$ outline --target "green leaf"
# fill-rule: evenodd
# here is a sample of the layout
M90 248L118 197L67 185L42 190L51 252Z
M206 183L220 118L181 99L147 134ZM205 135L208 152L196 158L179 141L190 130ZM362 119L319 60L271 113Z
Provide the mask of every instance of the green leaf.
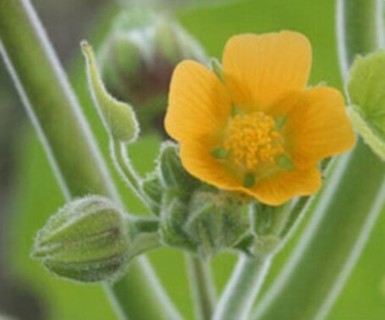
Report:
M364 117L356 106L351 106L349 109L349 114L352 121L353 127L357 130L364 140L379 157L385 160L385 144L384 135L380 131L375 129L374 127L370 125L370 120Z
M108 131L111 135L113 139L123 142L128 143L134 142L137 138L139 133L139 127L135 113L130 105L119 101L112 97L107 91L101 79L95 59L94 53L91 45L84 41L81 45L83 53L87 62L87 72L90 89L94 99L94 101L98 108L101 117Z
M358 57L355 61L350 71L348 82L348 91L352 104L358 106L361 113L376 127L381 131L385 131L385 50L381 50L363 57Z
M348 91L352 105L349 111L355 128L365 141L372 149L375 153L385 160L385 51L381 50L363 57L358 57L355 61L350 71L348 82Z

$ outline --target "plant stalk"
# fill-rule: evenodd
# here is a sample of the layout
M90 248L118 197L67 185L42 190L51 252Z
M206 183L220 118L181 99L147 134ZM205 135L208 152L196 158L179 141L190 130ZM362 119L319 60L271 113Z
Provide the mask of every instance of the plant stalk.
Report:
M249 257L242 255L238 261L230 281L227 285L224 292L219 301L212 320L247 320L252 307L254 302L262 286L270 266L271 261L271 257Z
M199 257L191 255L186 255L187 266L188 266L190 284L192 295L193 302L194 302L196 318L198 320L210 320L213 313L214 308L215 304L215 290L213 282L211 275L211 271L207 260L204 260Z

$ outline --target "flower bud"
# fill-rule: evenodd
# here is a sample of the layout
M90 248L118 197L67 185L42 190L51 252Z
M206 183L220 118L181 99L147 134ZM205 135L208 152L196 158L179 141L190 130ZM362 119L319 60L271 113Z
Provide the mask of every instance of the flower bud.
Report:
M185 232L184 227L189 213L188 209L188 205L183 201L175 194L175 190L167 190L164 194L162 201L161 224L160 233L164 244L181 249L191 251L195 251L198 245L192 241L187 233Z
M163 132L163 119L166 107L169 84L173 70L177 63L184 59L191 59L204 61L205 57L201 47L176 21L169 16L163 15L142 7L143 8L132 8L127 12L119 16L112 31L102 45L100 53L100 60L102 67L102 76L109 91L118 98L133 104L143 131L153 130L154 127Z
M158 160L158 169L160 177L160 180L164 188L173 188L179 191L182 198L184 195L189 196L192 191L198 187L199 181L193 177L186 171L182 165L179 155L179 151L177 145L173 143L167 142L161 146L160 156Z
M132 233L136 232L129 224L123 213L109 199L99 196L90 196L72 201L66 205L50 218L44 228L39 231L35 240L32 256L38 260L50 271L59 276L82 282L91 282L111 279L124 270L128 259L128 250L132 241Z
M209 191L202 191L194 194L189 205L189 216L185 226L185 231L194 242L198 243L198 252L205 257L209 257L221 250L234 248L237 244L248 233L250 229L249 217L247 213L246 208L235 196L226 193Z

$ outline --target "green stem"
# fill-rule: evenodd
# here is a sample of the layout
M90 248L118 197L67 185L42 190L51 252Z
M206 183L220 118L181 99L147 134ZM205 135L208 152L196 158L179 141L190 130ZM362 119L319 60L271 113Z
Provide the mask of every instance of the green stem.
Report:
M279 277L261 301L252 319L274 320L279 319L294 319L298 320L317 319L324 319L343 288L361 253L380 212L385 203L385 187L384 183L385 165L360 139L354 151L338 161L331 180L319 195L315 207L310 209L312 216L306 229ZM356 54L364 54L375 50L379 44L379 38L375 28L378 24L376 18L381 10L381 2L372 0L339 0L338 5L338 31L342 69L345 74Z
M336 0L337 30L338 50L342 75L346 78L349 68L355 57L359 54L364 54L372 51L383 45L384 38L383 31L383 7L382 0Z
M132 250L129 253L130 258L133 258L141 254L153 249L160 247L162 243L161 237L159 233L159 219L143 218L139 218L135 217L133 221L131 216L127 221L127 222L131 227L133 222L136 230L136 234L131 245Z
M119 202L119 197L115 187L108 173L104 162L81 111L80 107L51 45L33 8L28 0L0 0L0 52L11 75L31 119L38 133L63 192L67 199L92 193L108 195ZM177 313L171 306L146 260L140 259L132 264L130 272L122 280L110 288L106 283L107 293L112 299L112 304L116 307L118 315L122 318L127 318L134 314L133 319L154 319L154 315L164 314L164 319L180 319ZM138 310L138 306L131 304L129 309L127 305L133 297L145 304L145 308ZM124 295L119 287L125 286Z
M238 319L240 320L247 319L257 295L261 288L270 266L271 258L269 257L256 257L252 258L242 255L237 264L234 273L226 287L224 293L219 301L212 320L231 320Z
M191 255L186 255L189 273L189 277L192 295L195 307L196 320L210 320L212 315L215 303L215 289L214 287L210 269L207 260L203 260L199 257Z
M100 153L91 137L89 128L73 92L40 23L29 1L15 0L0 0L0 46L1 54L16 86L31 119L39 135L62 190L66 198L93 193L116 194L115 188L103 163Z
M134 320L140 319L145 320L150 320L154 319L159 320L167 320L182 319L180 315L175 311L174 307L166 297L164 297L165 293L147 259L141 256L135 258L136 263L130 263L128 273L136 276L124 277L115 283L111 284L114 296L124 299L124 303L120 305L123 314ZM153 305L153 297L155 296L160 297Z
M147 199L143 194L141 188L141 180L132 166L131 162L127 154L127 146L122 142L111 139L110 145L110 149L111 157L119 173L130 190L136 195L139 200L145 204L147 204Z

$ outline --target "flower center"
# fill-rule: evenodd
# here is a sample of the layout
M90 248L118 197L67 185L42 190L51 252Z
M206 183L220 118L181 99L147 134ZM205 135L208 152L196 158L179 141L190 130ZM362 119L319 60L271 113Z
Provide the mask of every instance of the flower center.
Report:
M266 163L275 163L276 157L284 153L283 140L280 132L276 130L276 123L274 119L262 112L255 112L248 115L237 114L231 119L225 134L223 147L232 158L235 165L248 171L254 171L259 164Z

